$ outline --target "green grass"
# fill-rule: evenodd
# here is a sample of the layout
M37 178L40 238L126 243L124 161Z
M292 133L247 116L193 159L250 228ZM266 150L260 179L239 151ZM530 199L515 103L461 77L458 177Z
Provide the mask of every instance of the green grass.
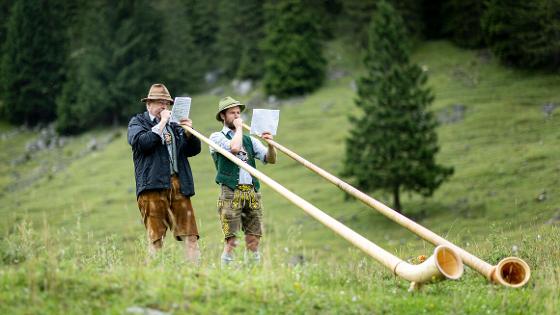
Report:
M560 76L510 70L476 52L457 49L444 41L419 44L412 60L426 67L435 96L434 112L453 104L464 104L467 113L463 121L438 127L441 150L438 161L455 167L455 175L429 199L405 193L403 199L405 214L492 264L511 254L525 259L532 267L532 279L525 288L512 290L492 285L468 267L461 281L434 283L415 294L406 293L407 282L396 278L379 264L357 250L269 188L262 188L265 211L264 263L262 269L241 268L224 273L217 266L222 237L215 207L218 189L214 182L215 170L206 146L200 155L191 159L197 193L193 201L202 238L203 260L199 269L183 265L178 244L168 237L162 257L146 264L144 233L134 195L133 166L124 128L105 148L88 154L81 154L92 137L100 139L116 131L99 130L69 140L68 146L35 155L26 163L14 165L10 162L25 152L25 143L36 135L27 130L1 140L0 211L0 313L109 313L122 314L130 306L148 307L175 313L388 313L553 314L560 306L560 250L558 225L544 224L560 210L558 182L560 173L560 111L545 119L541 106L551 102L560 104ZM282 106L277 141L334 174L341 172L344 153L344 140L350 127L346 116L356 112L351 82L360 73L358 57L339 43L329 45L330 68L347 70L351 75L329 82L315 93ZM346 201L338 189L280 153L278 164L257 167L291 190L382 247L404 259L431 253L434 247L356 201ZM204 94L194 96L191 114L196 129L207 135L221 127L213 118L219 97ZM304 255L306 264L292 268L288 263L295 255ZM387 203L391 198L387 193L373 192L373 197ZM2 125L2 134L15 129ZM546 190L546 201L536 200ZM52 172L53 164L65 166Z

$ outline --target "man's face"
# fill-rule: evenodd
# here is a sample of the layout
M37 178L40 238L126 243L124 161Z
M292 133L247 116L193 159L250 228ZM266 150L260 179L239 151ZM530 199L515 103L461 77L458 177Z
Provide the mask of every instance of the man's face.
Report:
M236 127L232 124L234 120L240 117L241 113L240 107L239 106L235 106L227 109L220 114L221 118L224 120L224 125L225 125L231 129L233 129Z
M171 106L171 102L167 100L148 100L146 105L148 111L151 115L156 117L161 118L161 112L166 109L170 110Z

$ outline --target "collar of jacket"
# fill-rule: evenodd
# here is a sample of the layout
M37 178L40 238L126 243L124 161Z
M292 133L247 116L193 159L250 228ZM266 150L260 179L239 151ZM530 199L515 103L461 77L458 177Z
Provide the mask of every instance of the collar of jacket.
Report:
M147 111L145 111L142 117L143 117L144 121L151 127L155 126L157 124L153 122L150 118L149 112Z

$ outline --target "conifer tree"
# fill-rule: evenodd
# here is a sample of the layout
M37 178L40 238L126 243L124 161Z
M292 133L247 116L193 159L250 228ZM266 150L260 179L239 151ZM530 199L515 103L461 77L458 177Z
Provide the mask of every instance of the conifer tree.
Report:
M63 94L58 101L58 113L65 112L66 116L56 123L59 131L68 133L82 131L97 125L108 125L126 122L131 115L143 109L138 99L145 94L150 85L161 80L158 51L161 43L161 29L158 23L159 19L148 0L132 0L115 3L108 0L100 0L91 3L84 16L83 30L81 32L81 44L78 50L73 52L72 66L76 68L70 71L71 76L63 88Z
M218 56L219 52L217 45L218 23L218 8L219 0L207 0L203 1L197 0L184 0L183 5L187 8L185 17L191 25L194 47L194 53L199 54L197 59L204 72L211 71L218 69L220 64Z
M462 47L473 48L481 47L484 43L483 34L481 27L481 19L484 8L484 0L449 0L443 4L444 28L444 33L452 39L454 43Z
M195 47L192 21L187 18L189 8L185 6L181 0L167 0L162 12L162 16L166 16L163 24L164 30L162 36L162 44L159 52L161 64L159 75L162 76L161 80L174 95L185 95L201 90L204 72L203 66L199 61L202 57L204 52L200 51Z
M296 95L301 95L312 91L320 87L323 82L326 62L323 57L321 40L316 20L310 11L306 10L302 0L287 0L269 4L267 11L267 19L266 32L263 47L265 52L264 79L265 90L268 94L282 97Z
M220 58L220 65L225 75L229 78L233 78L238 68L241 57L241 51L244 44L242 40L245 34L241 29L244 22L244 17L240 15L238 10L240 5L243 5L243 1L233 0L221 0L219 7L219 21L218 25L219 29L217 36L217 45Z
M346 0L342 2L346 17L349 21L350 26L349 30L350 36L356 39L359 43L361 47L367 46L367 30L372 16L376 8L376 4L381 0ZM423 14L423 2L415 0L390 0L390 2L400 13L405 19L405 25L409 33L414 36L421 36L424 29Z
M244 38L242 39L243 43L239 65L236 72L236 77L242 79L259 79L263 77L264 57L263 59L262 40L264 35L265 21L263 1L257 0L250 1L243 1L244 5L240 7L240 15L245 18L242 29L245 34Z
M12 5L14 1L12 0L5 0L0 2L0 48L3 43L4 43L6 36L7 21L9 17L9 13Z
M433 100L432 92L425 86L427 77L420 67L410 62L406 31L402 19L391 5L384 1L380 1L369 27L368 46L365 59L365 66L367 73L358 83L358 97L355 102L361 114L351 118L352 130L346 141L346 153L344 175L353 177L359 187L367 191L384 190L393 194L395 210L401 211L400 197L401 191L413 191L428 197L452 173L452 169L437 165L434 158L438 151L435 119L427 108Z
M503 62L525 68L543 68L549 70L556 70L560 68L560 0L542 0L526 1L504 0L489 0L482 19L482 28L489 46L492 50Z
M217 38L217 43L219 50L221 65L224 71L225 75L231 78L235 77L243 79L259 79L262 75L262 67L263 63L262 52L260 48L260 42L264 33L264 15L262 1L258 0L222 0L220 4L219 32Z
M63 12L58 11L60 1L22 0L15 0L7 25L7 32L1 62L1 82L4 107L4 117L12 123L33 125L42 122L48 122L54 120L56 111L55 100L64 79L63 65L66 56L65 47L65 33Z

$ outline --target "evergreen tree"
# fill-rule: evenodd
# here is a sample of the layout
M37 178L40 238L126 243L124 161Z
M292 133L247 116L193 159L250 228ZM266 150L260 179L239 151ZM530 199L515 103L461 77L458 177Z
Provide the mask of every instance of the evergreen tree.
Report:
M263 63L262 52L259 45L264 33L264 15L262 1L258 0L222 0L220 4L219 32L217 36L217 43L219 51L221 65L225 75L229 77L257 79L262 76L262 69Z
M60 11L61 1L20 0L16 0L13 5L7 26L6 40L3 46L3 52L1 64L1 84L3 89L4 115L8 121L18 124L24 123L32 125L42 122L48 122L55 119L55 98L59 91L64 78L63 66L66 55L64 12Z
M84 7L81 13L81 23L77 32L77 39L72 46L72 51L66 64L67 68L67 80L64 84L61 93L57 99L57 131L68 134L77 133L88 129L97 124L107 124L107 117L103 117L108 108L107 103L111 101L112 96L107 85L115 75L111 66L113 44L112 29L116 27L116 11L110 10L104 1L93 1Z
M13 0L5 0L0 2L0 48L2 47L1 46L4 42L6 38L6 33L7 25L6 21L8 20L11 7L13 3Z
M65 113L58 123L57 127L59 131L68 133L82 131L101 124L114 124L126 122L131 115L143 110L139 99L146 94L148 88L152 83L161 81L159 51L161 44L161 29L160 18L147 0L135 0L121 1L116 4L107 0L99 0L91 3L84 16L83 28L80 33L81 44L78 50L73 52L71 76L63 88L63 93L58 101L58 113Z
M189 8L185 6L181 0L167 0L162 11L162 16L166 16L164 23L164 29L162 43L159 54L161 62L160 75L162 75L161 81L165 83L168 89L178 96L191 94L201 89L204 72L203 66L199 61L204 53L195 47L194 41L192 21L187 18Z
M400 191L413 191L429 197L452 172L452 168L443 167L436 164L435 157L439 149L435 130L437 122L427 108L433 100L432 92L425 86L427 77L420 67L411 63L409 59L409 45L407 41L407 34L401 18L393 7L385 1L380 1L369 28L369 41L365 59L366 75L358 82L358 96L356 103L361 113L360 117L351 117L352 129L350 135L346 142L346 153L344 175L353 177L357 181L357 186L367 191L383 189L393 194L395 209L401 211Z
M372 16L376 8L376 4L381 0L345 0L342 3L347 21L350 25L348 33L358 41L362 47L367 47L367 30ZM411 0L390 0L391 4L397 9L404 18L406 27L410 35L420 37L423 33L424 28L423 13L423 1Z
M305 7L302 0L287 0L274 3L270 3L267 9L267 19L266 32L263 47L265 52L264 81L265 90L268 94L282 97L296 95L301 95L312 91L320 87L323 82L326 62L323 57L322 46L316 21L314 17Z
M500 59L506 63L521 67L529 68L560 69L560 0L543 0L525 1L503 0L487 0L487 8L482 17L482 28L489 46Z
M6 21L8 20L10 14L9 14L12 4L13 0L6 0L0 2L0 67L2 62L3 50L3 46L5 42L6 37L7 23ZM2 90L0 87L0 117L5 117L6 115L4 107L2 101L3 96L2 94ZM1 77L1 72L0 75Z
M481 47L484 43L483 38L483 33L481 27L481 19L484 8L484 0L450 0L445 2L443 7L444 25L444 33L452 39L454 43L462 47L473 48Z
M447 0L424 0L422 4L422 17L424 24L424 38L431 39L439 39L444 37L443 26L443 22L445 18L443 14L443 5Z
M219 52L217 45L218 21L218 8L219 0L207 0L203 1L197 0L183 0L184 5L187 9L185 18L190 21L195 51L199 54L197 59L204 72L217 70L220 65L218 56Z

